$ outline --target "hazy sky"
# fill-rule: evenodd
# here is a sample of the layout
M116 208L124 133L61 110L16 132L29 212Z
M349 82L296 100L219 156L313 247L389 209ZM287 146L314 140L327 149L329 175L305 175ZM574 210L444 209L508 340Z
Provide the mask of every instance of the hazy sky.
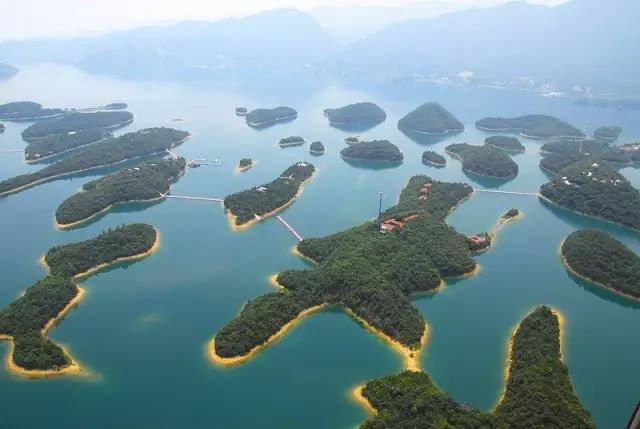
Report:
M144 25L169 23L187 19L214 20L230 16L239 16L281 7L293 7L305 10L320 6L361 5L398 5L414 2L418 0L2 0L0 11L0 40L46 37L60 37L102 33L113 30L129 28ZM500 3L507 0L422 0L422 2L439 3L443 2L474 6ZM533 3L556 4L563 0L529 0Z

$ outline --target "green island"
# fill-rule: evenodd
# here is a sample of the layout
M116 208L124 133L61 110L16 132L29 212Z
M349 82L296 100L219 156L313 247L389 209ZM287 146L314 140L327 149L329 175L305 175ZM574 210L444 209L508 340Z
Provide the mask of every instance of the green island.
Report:
M464 131L464 126L454 115L439 104L434 102L423 104L411 112L406 115L398 121L398 127L401 129L427 134L439 134L458 133Z
M21 297L0 311L0 333L3 339L12 339L13 343L9 368L19 374L29 376L44 376L80 371L79 367L62 347L52 342L47 336L48 331L78 302L82 295L82 290L76 284L77 279L94 273L110 265L121 261L139 259L149 255L157 247L158 234L154 227L144 224L131 224L101 233L98 237L80 242L51 248L43 258L49 269L49 274L42 280L27 289Z
M612 142L617 140L622 133L622 128L617 126L604 126L596 129L593 134L593 138L596 140L602 140Z
M306 142L303 137L297 136L291 136L289 137L281 138L279 142L279 146L282 148L287 147L299 146L305 144Z
M37 184L76 173L116 164L133 158L155 154L163 152L185 141L190 136L187 132L169 128L160 127L145 129L115 137L111 137L99 142L80 149L70 156L33 173L20 175L0 182L0 196L21 191Z
M38 103L26 101L20 102L11 102L0 105L0 119L10 121L27 121L56 118L63 116L64 112L62 109L50 109L44 108Z
M361 138L358 136L348 136L350 137L346 137L344 141L348 144L350 145L357 144L362 142Z
M519 210L515 208L511 208L501 216L501 220L507 221L515 218L519 216L520 214Z
M313 155L317 156L322 155L325 153L325 147L323 143L319 141L315 141L311 143L310 148L310 154Z
M374 103L370 102L358 102L360 103L351 104L338 108L326 109L322 112L328 118L330 125L355 124L365 123L378 124L384 122L387 116L384 110Z
M251 168L254 164L253 160L250 158L241 158L239 162L237 168L239 172L243 172L246 171Z
M62 202L55 211L55 218L58 226L62 228L68 228L84 222L101 213L108 211L113 205L131 202L149 201L163 198L165 193L169 191L171 181L183 174L186 168L186 160L183 158L171 159L151 160L130 168L125 168L83 185L82 190Z
M429 165L437 167L442 167L446 166L446 159L441 155L433 151L424 151L421 158L423 163L426 165Z
M602 232L595 230L580 230L570 234L561 245L561 255L566 267L573 273L580 277L614 292L635 299L640 299L640 257L618 240Z
M403 155L397 146L386 140L373 140L352 145L345 148L340 152L342 158L346 160L367 161L387 162L398 163L403 162Z
M623 150L619 147L613 146L606 142L593 140L573 141L569 140L567 141L560 141L547 143L542 146L540 150L545 157L548 154L557 154L567 156L576 155L572 158L579 158L579 155L596 157L611 163L622 164L628 164L632 163L631 154Z
M315 171L315 167L311 163L299 162L287 168L277 179L269 183L236 193L230 195L224 198L224 206L231 219L233 227L248 226L254 222L270 215L285 207L293 201L301 191L305 182L309 180Z
M262 108L253 110L245 115L245 120L248 125L252 127L262 127L272 125L282 121L292 120L297 118L297 111L291 107L281 106L272 109Z
M70 112L59 118L41 121L31 125L22 132L22 137L25 141L30 142L54 135L100 128L105 129L113 129L125 126L133 121L133 116L130 112L124 111L100 111L88 113Z
M612 167L604 162L592 157L587 157L565 167L559 171L558 175L540 188L540 194L543 199L563 208L582 214L625 226L640 231L640 192L630 184L628 180Z
M520 153L525 152L525 147L516 137L506 136L492 136L485 139L485 145L493 146L506 151Z
M594 159L597 159L589 157L585 154L577 153L564 154L548 153L543 153L543 157L541 159L539 164L540 168L554 175L558 174L562 169L574 163L587 158Z
M39 139L29 143L25 149L25 159L30 163L41 161L60 154L103 140L111 135L109 131L100 128L63 134L58 134Z
M372 221L326 237L305 239L297 245L296 252L316 263L313 269L279 272L276 281L282 290L250 300L244 307L239 316L221 329L209 345L210 358L221 365L242 362L290 327L297 319L326 305L338 305L344 307L365 325L397 346L409 360L413 360L425 337L425 321L408 297L413 293L436 290L442 283L442 278L463 276L476 272L476 263L471 256L467 237L458 233L444 222L447 215L473 192L467 184L436 182L425 176L416 176L411 178L401 194L397 205L385 211L379 220L381 225L389 228L378 228L378 222Z
M464 170L478 175L488 177L500 179L509 179L517 176L518 172L518 165L507 155L501 150L492 146L476 146L465 143L451 144L444 149L447 153L461 161Z
M510 341L507 379L505 392L494 412L487 413L459 403L437 387L426 373L408 370L396 375L384 377L368 382L362 387L354 391L356 398L374 412L374 416L361 425L361 429L414 429L441 428L494 429L539 428L544 429L567 428L596 428L589 413L582 405L574 392L567 368L562 362L561 347L561 320L549 307L541 306L523 319Z
M584 132L559 119L551 116L535 114L511 118L490 117L482 119L476 122L476 127L481 130L490 131L516 132L520 133L523 137L534 138L584 138Z
M0 79L7 79L15 75L15 74L20 70L8 64L4 63L0 63Z
M236 115L239 116L246 116L248 113L248 109L245 107L237 107L235 110Z

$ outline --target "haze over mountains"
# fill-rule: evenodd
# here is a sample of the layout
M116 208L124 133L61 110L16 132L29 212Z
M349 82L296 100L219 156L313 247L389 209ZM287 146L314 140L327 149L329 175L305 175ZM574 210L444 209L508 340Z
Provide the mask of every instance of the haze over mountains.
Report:
M89 38L0 43L0 61L13 64L36 62L58 62L72 64L90 72L130 78L213 78L223 75L254 75L268 73L290 73L313 69L334 74L404 78L419 75L457 79L461 71L465 80L480 83L516 81L523 77L531 77L538 85L549 84L565 90L574 86L593 87L596 91L640 94L640 57L634 48L640 41L640 29L635 21L640 15L640 5L634 0L573 0L555 7L539 6L518 2L482 9L470 9L438 16L453 7L450 3L430 2L431 10L421 3L396 9L353 7L315 9L311 14L289 9L276 10L242 18L232 18L214 22L186 22L166 27L148 27ZM416 16L426 18L404 19L413 6ZM380 29L386 22L399 21Z

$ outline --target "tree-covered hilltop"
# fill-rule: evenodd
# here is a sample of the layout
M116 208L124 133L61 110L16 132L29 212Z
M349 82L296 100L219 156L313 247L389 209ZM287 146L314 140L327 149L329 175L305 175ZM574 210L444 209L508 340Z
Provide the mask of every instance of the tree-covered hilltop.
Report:
M518 175L518 165L507 155L501 150L492 146L475 146L464 143L450 145L445 148L446 152L460 160L465 170L479 175L503 179L512 178Z
M439 167L444 167L446 164L446 159L441 155L433 151L425 151L422 155L422 162L427 165L431 165Z
M269 183L233 194L224 198L224 208L233 216L235 216L235 225L242 225L254 220L259 217L274 211L285 206L291 202L296 196L305 182L311 177L315 170L315 168L311 163L299 162L289 167L276 179Z
M58 207L55 214L56 222L63 226L86 220L116 204L128 202L156 199L169 191L170 181L184 173L186 166L186 162L184 158L148 161L137 166L123 169L83 185L81 192L77 193L63 201Z
M507 151L512 152L525 152L525 147L516 137L506 136L499 136L492 136L485 139L484 143L487 145L494 146Z
M374 103L370 102L358 102L360 103L350 104L339 108L325 109L323 114L328 118L331 125L350 124L367 123L374 124L383 123L386 119L386 112L380 107Z
M561 248L561 253L570 269L579 275L593 282L612 290L635 298L640 300L640 257L618 240L602 232L594 230L579 230L569 235L565 240Z
M90 113L70 112L66 113L63 117L41 121L31 125L22 132L23 139L28 142L34 141L48 136L101 128L106 129L112 129L124 126L133 121L133 116L130 112L124 111L100 111Z
M397 146L386 140L374 140L351 145L343 149L340 153L344 159L364 161L403 162L403 155Z
M24 295L0 311L0 334L12 337L15 344L12 360L21 369L59 371L71 364L71 359L65 354L63 349L48 339L46 329L51 321L57 317L79 293L73 277L92 268L112 263L120 258L137 256L149 251L155 243L157 234L153 226L142 224L133 224L104 232L96 238L81 242L52 248L47 252L45 259L51 270L51 274L27 289Z
M550 429L562 428L587 429L595 427L589 413L580 403L573 390L566 366L561 362L560 347L560 326L556 315L547 307L539 307L522 321L513 339L510 365L505 396L494 413L486 413L458 403L445 392L435 386L428 375L422 372L406 371L397 375L384 377L368 382L362 390L362 396L379 412L360 427L363 429L431 429L436 428L501 429L531 428Z
M118 163L129 159L163 152L186 140L189 135L187 132L174 129L161 127L145 129L115 137L111 137L99 142L80 149L70 156L33 173L20 175L0 182L0 196L22 190L48 180L82 171L93 169Z
M311 143L310 148L310 154L313 155L321 155L325 153L325 147L323 143L319 141L315 141Z
M597 162L597 158L590 157L585 154L577 153L560 154L552 153L544 154L539 163L540 168L554 174L558 174L562 169L576 162L586 159L591 159Z
M540 192L542 196L558 206L586 215L617 223L640 231L640 192L630 184L628 180L613 168L605 163L590 157L573 163L562 169L555 178L541 187Z
M16 74L16 73L20 70L8 64L2 63L0 63L0 79L7 79L11 77Z
M282 147L299 146L305 144L305 139L299 136L288 136L290 137L281 138L279 142L279 146Z
M595 130L592 137L596 140L602 140L612 142L618 139L622 132L622 128L618 126L604 126Z
M238 168L242 171L249 169L253 164L253 162L251 158L243 158L239 160Z
M110 132L103 129L90 129L92 130L79 131L74 133L53 135L30 142L25 149L25 159L30 162L34 162L46 158L102 140L110 136Z
M584 137L583 132L567 123L557 118L551 116L535 114L511 118L490 117L482 119L476 122L476 127L483 130L492 131L506 131L519 132L523 137L538 138L552 138L571 137L580 138Z
M546 143L540 149L544 156L548 154L556 154L568 156L575 155L573 158L578 159L580 155L597 157L607 162L623 164L628 164L632 162L630 154L622 150L618 147L602 141L587 140L581 141L569 140Z
M291 107L282 106L270 109L266 108L261 108L253 110L246 114L245 117L246 123L250 126L257 127L270 125L278 122L297 118L297 111Z
M398 127L402 129L424 133L433 134L437 134L456 133L464 131L464 126L454 115L439 104L434 102L430 102L422 105L406 115L398 121Z
M298 245L299 252L319 264L310 270L285 271L278 274L277 281L284 288L282 292L267 294L249 301L238 316L219 331L215 338L215 353L227 358L244 356L262 344L305 310L324 303L342 305L372 326L407 347L418 348L425 329L424 319L408 299L412 292L432 290L438 287L443 277L458 276L474 271L476 263L470 256L466 237L457 233L444 222L446 215L473 191L468 185L436 182L424 176L414 176L402 192L398 204L382 214L381 221L385 223L393 222L398 226L386 233L379 232L376 222L372 221L326 237L306 239Z
M64 112L62 109L48 109L44 108L38 103L26 101L20 102L13 102L2 104L0 106L0 119L10 121L16 121L37 120L47 118L61 117Z

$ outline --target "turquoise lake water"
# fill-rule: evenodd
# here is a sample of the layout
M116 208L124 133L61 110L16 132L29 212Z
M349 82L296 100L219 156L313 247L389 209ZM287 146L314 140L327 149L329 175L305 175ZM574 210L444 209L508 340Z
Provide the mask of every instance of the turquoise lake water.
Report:
M217 367L206 359L206 342L252 298L273 290L266 278L281 270L307 266L290 252L296 240L272 217L243 232L232 232L218 203L172 200L154 204L123 206L89 224L70 231L55 230L52 219L57 205L96 175L50 182L0 200L1 274L0 305L6 305L45 274L37 259L52 246L86 239L121 223L148 222L161 231L161 250L145 260L100 273L82 282L88 295L51 333L53 340L65 345L91 376L30 380L17 377L0 368L0 428L178 428L353 428L365 420L368 414L350 399L350 389L370 379L402 371L401 357L337 308L312 315L246 364L231 368ZM172 187L172 194L218 197L272 180L295 161L312 161L319 170L300 198L281 214L305 237L321 236L350 227L376 216L378 191L384 191L384 207L392 206L411 175L426 174L440 180L466 182L477 188L535 192L548 178L538 167L540 141L523 140L528 152L513 157L520 167L519 177L505 183L476 178L463 173L459 162L449 157L446 169L425 167L419 157L427 148L443 154L445 146L456 141L480 145L486 135L472 126L480 117L544 113L557 116L589 132L602 125L619 125L625 128L621 142L640 141L640 113L574 106L570 99L546 99L534 93L408 83L338 83L315 78L257 82L190 83L132 82L87 75L73 68L49 65L24 67L13 79L0 82L0 101L34 100L48 107L88 107L125 100L136 120L123 131L162 125L185 129L194 135L175 151L186 158L221 158L222 166L192 169ZM501 229L495 248L477 258L483 270L472 278L450 283L444 290L415 300L432 333L420 360L438 386L462 403L487 410L494 407L503 387L507 340L514 326L537 305L548 304L566 315L565 360L578 396L601 428L622 428L640 397L640 305L570 277L559 260L558 247L567 235L578 228L596 228L608 232L640 253L640 234L544 205L534 197L477 193L447 218L450 225L467 234L491 229L500 214L513 206L525 212L524 218ZM361 133L365 139L388 139L398 145L406 157L402 166L386 169L355 168L338 157L348 133L329 126L321 110L363 100L376 102L388 112L387 122ZM403 115L425 101L439 101L465 123L467 132L441 140L423 138L416 142L397 130L396 122ZM296 121L262 130L249 129L233 110L241 105L251 108L290 105L300 112ZM292 134L325 143L326 155L310 157L307 146L280 150L276 141ZM0 153L0 179L40 168L25 164L20 153ZM0 136L0 150L24 148L20 133L28 124L7 123L7 131ZM240 158L249 156L259 163L243 175L232 171ZM640 187L640 169L625 168L622 173ZM0 347L3 356L9 351L6 341Z

